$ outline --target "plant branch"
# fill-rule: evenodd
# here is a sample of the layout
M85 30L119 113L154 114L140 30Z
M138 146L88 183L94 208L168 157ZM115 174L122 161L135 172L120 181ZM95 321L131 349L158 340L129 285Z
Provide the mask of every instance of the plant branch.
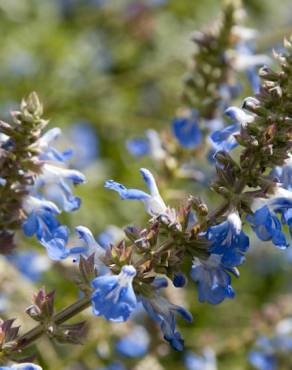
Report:
M75 316L90 306L91 302L89 297L84 297L75 302L61 311L55 314L52 319L52 322L59 325L63 323L71 318ZM17 343L13 350L14 351L18 351L23 349L29 345L44 334L48 330L45 324L41 323L30 330L18 338Z

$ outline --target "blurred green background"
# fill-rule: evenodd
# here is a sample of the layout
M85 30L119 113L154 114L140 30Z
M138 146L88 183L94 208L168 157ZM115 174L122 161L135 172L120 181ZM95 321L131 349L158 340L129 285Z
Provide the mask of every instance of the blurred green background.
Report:
M161 129L168 128L176 110L180 105L180 94L182 90L182 79L194 48L189 37L194 30L207 28L218 15L223 2L212 0L31 0L0 0L0 114L2 119L9 119L9 111L17 108L20 98L35 90L44 103L46 117L50 119L50 127L61 127L64 133L63 146L72 144L70 131L74 124L84 122L91 124L98 141L98 156L90 166L84 169L89 182L76 190L83 200L81 209L64 219L72 227L81 224L88 226L97 236L109 223L120 227L133 222L143 225L145 215L141 204L122 203L116 195L103 189L104 180L112 178L132 186L143 186L137 170L142 166L155 167L150 159L136 160L127 153L125 143L128 138L142 135L147 128ZM195 318L193 326L181 326L186 342L186 347L199 353L205 345L213 346L219 353L218 362L219 370L232 370L249 369L246 354L251 345L251 337L262 308L268 303L288 299L291 292L291 266L283 253L274 250L272 246L259 246L253 251L258 241L254 239L248 261L241 270L241 278L233 283L238 297L217 307L197 303L196 288L192 283L185 293L175 290L168 293L176 301L188 305ZM89 339L84 346L55 345L47 339L42 339L38 345L39 357L44 369L56 370L60 369L93 370L118 357L112 349L114 338L127 331L127 324L112 326L102 319L91 317ZM259 51L270 53L292 29L292 4L290 0L245 0L244 5L248 14L246 24L260 31L257 46ZM128 368L137 370L184 369L182 354L174 352L160 340L160 334L151 326L153 340L150 353L143 359L128 362ZM64 264L55 264L44 276L39 286L45 284L48 289L56 289L57 306L61 308L73 301L78 293L73 283L74 269ZM1 290L10 295L9 314L19 315L19 307L26 307L34 289L28 281L22 281L12 267L7 267L4 259L0 274ZM35 242L19 240L20 247L27 248L32 244L42 252ZM33 324L23 315L24 326L29 327ZM19 283L16 287L13 282L16 278ZM270 310L276 310L272 304Z

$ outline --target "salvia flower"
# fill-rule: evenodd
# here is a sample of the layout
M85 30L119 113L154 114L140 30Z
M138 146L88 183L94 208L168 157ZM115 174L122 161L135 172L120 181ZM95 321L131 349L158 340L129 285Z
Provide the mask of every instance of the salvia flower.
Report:
M143 202L146 210L151 216L157 216L165 213L167 208L162 198L161 197L154 177L150 171L144 168L141 168L140 171L147 186L150 192L150 194L140 190L136 189L128 189L123 185L112 180L105 181L105 187L118 192L122 200L128 199L129 200L139 200Z
M173 348L179 351L182 351L184 347L184 341L180 333L176 329L176 323L175 314L179 314L183 319L189 322L193 321L192 320L192 314L182 307L175 305L171 303L165 298L161 296L157 291L153 296L154 297L148 298L142 297L142 302L144 307L146 311L154 321L158 322L159 324L165 340L168 341Z
M248 123L253 121L254 119L252 115L246 113L241 109L237 107L232 107L227 108L224 112L226 116L230 118L234 123L220 130L215 131L210 135L210 139L211 143L217 151L222 150L228 152L235 148L238 144L236 139L234 135L239 133L241 126L245 127Z
M271 177L274 177L279 182L282 189L286 189L288 191L280 190L282 193L281 199L282 197L282 206L275 207L281 214L282 218L282 222L288 225L291 238L292 236L292 208L288 199L292 199L291 198L292 190L292 156L290 156L285 162L284 166L280 167L276 167L271 173ZM280 202L278 201L276 196L273 205ZM279 197L279 189L278 187L278 199ZM286 202L284 199L287 198ZM286 192L289 191L290 193ZM286 203L286 208L285 206Z
M61 129L56 127L51 129L46 132L40 137L36 143L31 146L32 148L37 150L40 152L39 157L40 160L48 161L52 161L63 162L70 158L72 154L72 150L67 150L63 152L61 152L52 146L53 142L55 142L61 135Z
M271 241L276 246L281 249L286 249L288 245L285 234L282 230L282 226L280 221L277 216L274 212L270 210L268 206L263 206L255 211L253 215L247 215L247 221L249 221L253 230L256 234L259 239L263 241Z
M149 334L145 328L141 326L135 326L128 334L119 340L116 344L116 348L117 352L123 356L131 358L135 358L144 356L148 350L150 342Z
M220 255L222 256L221 263L226 267L232 268L239 265L243 263L245 259L244 254L247 250L249 246L249 239L246 234L242 230L242 223L237 210L228 215L227 220L217 225L211 227L207 230L206 237L211 243L209 250L211 253Z
M82 241L82 245L74 247L70 249L70 254L74 256L74 260L75 262L79 261L80 255L87 258L91 255L94 254L95 265L98 271L104 266L100 258L105 255L105 250L100 246L94 238L90 230L86 227L82 226L77 226L75 230L79 238Z
M81 184L85 182L85 176L81 172L46 163L42 167L42 173L38 178L35 187L37 192L38 191L42 190L45 195L47 199L49 199L58 204L60 208L67 212L71 212L79 209L81 203L80 198L74 196L70 185L73 184L74 185Z
M268 198L256 198L252 204L253 215L248 215L247 219L250 223L252 228L260 240L267 241L271 240L275 246L281 249L286 249L289 245L286 235L282 227L282 223L287 223L290 227L292 220L291 221L292 199L292 192L277 185L273 194ZM278 219L278 214L282 216L282 220Z
M218 304L222 302L225 298L234 298L235 294L233 289L231 285L231 278L229 272L233 272L236 276L238 274L236 269L231 269L225 266L221 261L222 256L213 254L206 260L202 260L198 258L194 258L191 272L191 276L194 282L196 282L198 286L198 297L200 302L207 302L213 304Z
M99 316L103 316L108 320L116 322L120 322L127 321L132 312L136 309L137 301L136 296L132 284L134 278L136 274L136 271L134 267L130 265L124 265L119 275L111 275L99 276L92 281L92 286L94 290L91 299L94 315Z
M145 134L146 137L136 138L127 141L126 145L128 152L137 157L141 157L147 155L158 161L164 160L166 157L166 152L163 146L159 135L157 131L152 129L148 129Z
M181 146L188 149L193 149L197 147L202 141L203 135L199 127L197 114L194 114L190 117L179 117L173 120L172 125L172 130L175 137Z
M35 235L43 246L47 249L49 257L56 261L68 257L70 251L65 248L68 241L69 233L68 228L60 223L56 217L62 210L69 212L76 210L80 207L80 199L74 196L71 188L71 184L75 185L85 183L85 176L80 172L76 170L66 168L65 161L71 156L70 151L61 153L51 145L61 133L59 128L54 128L43 134L32 146L32 150L39 152L38 161L40 165L40 170L33 184L28 187L29 194L24 197L22 204L26 217L22 225L25 236L31 236Z

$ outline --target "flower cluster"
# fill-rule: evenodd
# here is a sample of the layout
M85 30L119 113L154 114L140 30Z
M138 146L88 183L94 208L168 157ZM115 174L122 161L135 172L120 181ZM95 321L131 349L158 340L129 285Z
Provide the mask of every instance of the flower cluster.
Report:
M61 224L57 217L62 211L71 212L80 208L80 199L72 194L72 186L86 182L82 172L66 167L66 161L71 155L70 151L60 152L51 145L60 134L60 130L55 128L43 133L46 123L42 118L42 107L35 93L22 103L21 110L13 113L13 125L1 122L1 179L0 190L4 200L0 207L3 218L0 231L1 238L11 244L13 233L21 227L26 237L36 236L52 260L62 260L70 256L74 263L78 262L80 275L76 283L84 295L76 302L55 315L54 308L54 292L47 294L43 288L34 296L33 303L27 310L28 315L40 324L19 338L19 327L13 327L13 320L0 321L0 350L10 359L44 332L62 343L80 343L85 330L84 322L73 324L63 324L66 320L90 306L94 315L116 323L128 321L140 305L160 329L164 338L175 350L183 351L185 341L177 328L177 316L189 323L193 318L188 310L171 301L166 291L171 281L174 289L181 289L188 283L187 274L197 286L199 302L218 304L224 300L236 296L231 284L231 275L239 277L238 268L245 260L249 245L248 228L252 229L260 240L271 242L281 249L288 248L292 230L291 161L291 125L292 121L291 96L292 44L286 41L287 53L276 56L281 68L280 72L273 72L267 65L259 71L263 81L254 97L245 98L241 108L229 107L225 111L235 124L210 135L216 145L215 164L217 176L212 185L213 191L221 195L223 202L212 213L200 198L192 196L179 208L171 208L161 196L155 177L148 169L141 168L140 172L149 191L127 187L113 180L106 180L105 188L117 192L122 200L141 201L149 217L148 225L142 229L132 225L124 229L126 237L114 244L108 238L102 247L87 227L78 225L75 229L79 241L72 242L68 227ZM183 147L192 148L200 142L202 133L196 125L204 110L212 113L208 120L217 119L218 98L213 97L212 106L203 101L197 112L192 110L190 116L177 118L173 124L174 134ZM258 369L276 369L275 350L291 348L291 336L283 332L274 340L263 340L260 345L264 353L252 352L251 361ZM149 345L148 334L136 328L132 334L118 341L117 350L128 357L134 357L145 353ZM216 369L216 360L213 351L207 350L202 358L189 354L186 358L187 368ZM196 35L196 40L202 47L199 56L204 57L203 49L213 56L218 54L217 37ZM134 146L140 154L155 146L155 156L163 155L164 150L154 131L147 131L152 142L144 142L144 147ZM217 36L222 42L226 24L233 33L239 32L233 22L234 8L227 8L224 26ZM30 364L14 365L9 369L38 370L38 366ZM238 144L241 148L239 160L231 158L232 151ZM247 60L250 68L264 59L255 56ZM216 82L217 93L224 88L221 74ZM138 335L140 341L135 351L130 347ZM234 64L241 67L245 62L235 58ZM207 91L209 85L202 84Z
M71 151L60 152L51 145L61 133L60 128L53 128L43 134L43 130L47 123L42 117L43 109L36 94L32 93L27 100L23 100L20 111L12 112L13 124L1 122L0 130L2 135L1 148L1 185L0 190L3 201L1 205L1 211L3 223L1 231L2 244L8 248L12 245L14 232L21 226L26 237L36 235L41 244L47 249L49 256L53 259L61 259L66 257L64 246L68 237L68 229L58 221L57 216L63 211L69 212L77 210L80 206L80 199L72 194L71 185L85 183L85 176L77 170L66 168L66 160L72 155Z
M241 114L234 115L234 110L226 109L239 94L241 90L241 86L236 77L237 72L246 71L254 91L259 91L259 78L255 67L269 63L270 59L264 55L254 55L252 44L257 35L257 31L241 26L244 13L242 8L234 2L227 2L220 19L206 31L194 33L192 40L195 44L196 48L190 67L185 77L185 87L182 95L183 107L178 110L177 116L173 120L171 126L171 134L167 132L159 133L151 129L147 130L145 137L131 139L127 141L127 148L130 153L138 157L148 155L162 165L162 169L168 177L174 172L176 176L189 177L201 181L205 179L204 175L190 159L190 149L195 157L209 148L208 158L213 161L214 154L219 150L229 151L238 144L232 134L238 133L242 120ZM231 126L223 117L223 111L232 121Z

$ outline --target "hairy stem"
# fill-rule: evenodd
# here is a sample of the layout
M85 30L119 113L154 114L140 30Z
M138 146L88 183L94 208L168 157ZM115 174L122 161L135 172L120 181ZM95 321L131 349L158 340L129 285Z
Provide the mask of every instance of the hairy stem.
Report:
M54 315L51 321L58 325L63 323L71 318L75 316L90 306L91 302L89 297L84 297L75 302ZM13 351L18 351L23 349L40 337L46 332L47 328L43 323L41 323L30 330L18 338L16 346Z

